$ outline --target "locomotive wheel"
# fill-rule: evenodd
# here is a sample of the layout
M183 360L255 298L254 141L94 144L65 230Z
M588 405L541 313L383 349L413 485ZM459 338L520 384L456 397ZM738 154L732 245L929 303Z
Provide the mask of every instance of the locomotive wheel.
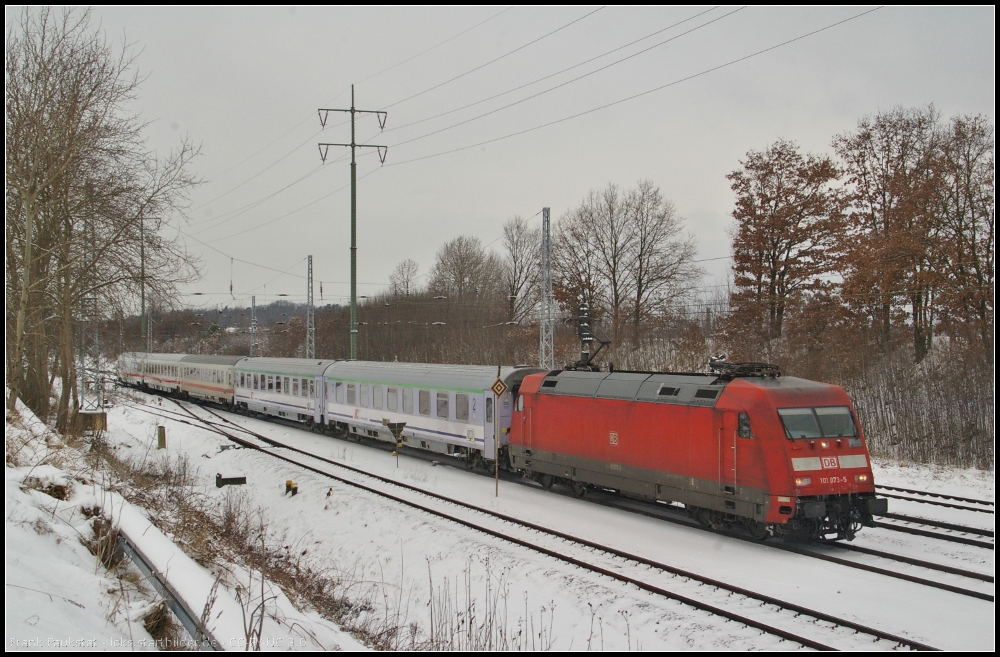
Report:
M574 495L580 498L584 498L587 493L587 486L580 482L572 482L572 490Z
M550 474L543 474L538 478L538 482L547 490L552 488L554 481L554 477Z
M769 535L768 527L767 524L759 521L751 520L746 522L747 528L755 540L764 541Z
M703 508L697 508L694 512L694 517L701 525L706 527L711 526L711 511L707 509Z

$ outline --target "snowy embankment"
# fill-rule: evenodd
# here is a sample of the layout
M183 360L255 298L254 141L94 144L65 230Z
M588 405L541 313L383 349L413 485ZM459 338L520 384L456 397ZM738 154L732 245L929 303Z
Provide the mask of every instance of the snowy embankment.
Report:
M109 483L108 473L96 471L78 446L66 445L26 409L20 407L18 416L6 418L5 431L7 458L5 473L5 551L6 645L8 649L142 649L194 647L193 639L174 623L164 624L163 600L117 547L114 534L103 545L94 524L108 519L108 525L121 532L172 590L223 649L244 649L248 639L257 640L263 649L355 649L364 647L316 614L301 614L277 586L238 564L226 563L220 575L194 561L179 545L150 522L147 512L96 482Z

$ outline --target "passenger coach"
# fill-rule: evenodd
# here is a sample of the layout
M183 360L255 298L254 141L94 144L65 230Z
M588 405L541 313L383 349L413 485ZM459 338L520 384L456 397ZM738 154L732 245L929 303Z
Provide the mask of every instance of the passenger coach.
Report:
M394 440L385 423L406 423L401 438L403 443L416 448L444 454L460 454L471 459L492 460L507 443L511 424L513 397L525 376L543 370L525 367L502 367L499 374L508 390L496 400L491 387L498 377L497 368L485 366L416 364L391 362L337 361L325 370L326 389L325 422L346 433L389 441Z

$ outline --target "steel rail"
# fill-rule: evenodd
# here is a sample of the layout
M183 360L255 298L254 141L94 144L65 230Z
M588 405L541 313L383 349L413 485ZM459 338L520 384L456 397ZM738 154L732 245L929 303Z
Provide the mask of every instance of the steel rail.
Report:
M969 498L934 492L903 488L885 485L877 485L876 488L894 491L940 498L990 506L996 506L993 501L982 500L973 498Z
M993 538L995 534L993 530L972 527L923 518L919 517L893 513L879 514L879 517L888 518L901 521L936 527L953 531L968 533Z
M995 550L995 545L984 541L958 536L954 536L931 531L924 530L888 523L875 522L872 526L876 527L913 535L932 538L978 547Z
M990 509L979 508L942 502L931 500L918 499L906 496L888 493L881 493L884 497L914 502L918 503L931 505L949 508L990 514L994 514L994 510Z
M918 650L937 650L931 646L856 623L677 568L516 518L377 475L285 445L239 425L209 408L204 409L225 423L268 444L275 444L308 457L395 486L461 507L601 552L725 590L794 612ZM258 447L260 451L323 475L423 510L496 537L633 585L645 590L695 606L700 609L736 620L770 633L780 632L782 638L802 643L802 637L686 597L582 561L534 544L424 506L331 474L277 454L273 454ZM831 648L805 638L805 645L819 649ZM181 406L188 413L203 422L207 420ZM217 430L218 424L205 422Z

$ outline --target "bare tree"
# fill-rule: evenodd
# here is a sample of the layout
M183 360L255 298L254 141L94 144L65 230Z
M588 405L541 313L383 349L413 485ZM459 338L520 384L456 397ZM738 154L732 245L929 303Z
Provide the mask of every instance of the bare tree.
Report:
M604 290L598 264L598 253L595 234L590 224L580 211L576 209L567 213L561 217L556 226L552 242L553 290L555 298L564 306L575 310L576 305L581 302L587 303L594 313L600 313Z
M174 286L198 273L180 244L159 231L185 204L187 190L198 181L187 171L197 149L187 142L163 160L147 152L142 135L144 124L126 110L139 84L130 47L124 43L118 55L90 25L90 12L64 11L60 20L45 8L24 10L19 24L10 29L7 41L7 254L8 342L15 346L8 354L9 405L13 405L23 389L33 393L24 400L35 409L46 411L50 387L49 368L53 364L63 383L58 415L59 426L65 428L75 406L75 326L85 314L90 322L134 308L136 293L142 283L163 298L173 298ZM138 262L141 250L145 250L146 280L140 281ZM35 340L28 350L26 336ZM19 310L12 321L11 307Z
M408 297L417 291L417 286L416 282L419 265L413 260L408 258L399 263L390 275L390 284L393 295Z
M528 227L528 222L520 216L516 216L504 223L503 246L504 250L503 287L507 296L509 312L508 321L522 321L532 313L538 301L538 282L541 239L540 228L532 229Z
M636 189L629 192L626 204L628 220L632 227L631 251L626 267L630 280L629 287L633 295L631 302L633 349L640 345L642 323L655 314L691 296L694 284L703 273L692 261L696 252L695 238L683 234L683 219L679 217L673 204L663 198L659 188L649 181L640 181Z
M591 191L579 209L581 219L590 226L594 234L594 245L597 257L597 266L603 280L604 302L609 315L614 336L618 336L623 322L628 315L629 306L633 290L629 270L636 238L635 229L628 215L626 196L617 185L611 183L601 192Z
M430 272L430 286L433 291L446 295L456 300L471 300L495 296L501 279L502 265L496 255L487 253L478 238L466 236L460 236L442 245L436 255L436 260Z

